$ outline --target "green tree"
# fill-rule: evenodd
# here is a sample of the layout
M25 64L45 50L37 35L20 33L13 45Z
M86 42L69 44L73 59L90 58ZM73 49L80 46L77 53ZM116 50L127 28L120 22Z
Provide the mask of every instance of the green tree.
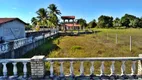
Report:
M93 21L89 22L88 27L91 28L95 28L97 25L95 18Z
M36 17L33 17L31 20L32 25L35 26L36 26L38 21Z
M139 27L139 19L137 17L136 19L130 20L130 22L129 26L135 28Z
M48 17L47 10L43 8L41 8L36 12L38 16L37 15L38 21L40 26L46 26L47 24L46 25L47 21L46 23Z
M119 18L115 18L115 20L113 22L113 26L116 27L120 27L121 26L121 22Z
M139 19L139 25L138 23L139 26L137 27L142 28L142 18Z
M129 24L135 19L136 19L136 16L128 14L124 14L126 15L122 16L121 21L122 26L124 26L128 28L131 26Z
M108 28L113 27L113 17L102 15L98 18L98 25L97 23L98 27L103 28Z
M48 8L49 10L49 14L48 12L49 16L48 20L49 26L56 27L57 26L59 22L58 15L62 15L61 14L60 10L58 10L56 5L54 4L50 4Z
M60 10L58 10L56 5L54 4L50 4L48 8L49 9L51 13L59 15L61 15L61 14Z
M36 12L38 16L36 17L40 20L38 21L41 21L46 18L47 18L47 10L43 8L41 8Z
M32 30L33 26L29 24L25 26L25 30Z
M81 18L77 20L77 23L80 24L82 29L86 27L87 25L86 20Z

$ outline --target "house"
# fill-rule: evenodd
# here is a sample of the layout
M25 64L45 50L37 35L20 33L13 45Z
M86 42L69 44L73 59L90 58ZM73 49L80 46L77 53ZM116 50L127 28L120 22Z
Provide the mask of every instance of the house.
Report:
M80 28L80 24L74 23L75 24L69 23L65 23L65 28L66 26L67 30L73 30L71 29L78 30Z
M61 16L61 18L63 21L62 25L64 30L66 29L67 30L76 30L80 29L81 26L78 24L77 23L75 20L75 16Z
M18 18L0 18L0 39L6 41L18 39L23 38L25 38L26 34L25 33L25 25L27 24Z

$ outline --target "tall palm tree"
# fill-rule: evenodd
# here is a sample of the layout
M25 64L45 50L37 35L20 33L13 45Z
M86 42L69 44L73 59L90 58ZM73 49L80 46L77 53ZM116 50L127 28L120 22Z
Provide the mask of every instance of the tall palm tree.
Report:
M50 4L48 8L49 10L49 14L48 12L49 16L49 21L53 23L51 24L53 24L55 25L51 27L55 27L58 26L59 20L57 15L59 15L60 17L61 13L60 10L58 10L56 5L54 4Z
M48 16L47 10L43 8L41 8L36 12L38 16L37 17L40 24L39 26L45 26L43 27L47 26L47 22Z
M60 10L58 10L56 5L54 4L50 4L48 8L51 12L52 13L57 14L55 15L60 15L61 14Z
M47 18L47 10L43 8L41 8L36 12L38 16L36 17L41 21L45 18Z

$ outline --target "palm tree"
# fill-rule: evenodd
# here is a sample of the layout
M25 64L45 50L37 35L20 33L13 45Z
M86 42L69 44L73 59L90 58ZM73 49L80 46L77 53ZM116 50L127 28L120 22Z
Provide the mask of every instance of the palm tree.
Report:
M32 25L35 26L36 26L38 21L37 18L33 17L31 20Z
M38 21L41 21L45 18L47 18L47 10L43 8L41 8L36 12L38 16L36 17L40 20Z
M48 17L47 10L43 8L41 8L36 12L38 16L37 17L40 24L39 26L47 26L47 21Z
M57 15L59 15L60 17L61 13L60 10L58 10L56 5L54 4L50 4L48 8L49 10L49 14L48 12L49 16L49 21L47 21L51 23L50 24L52 23L52 25L50 26L54 27L58 26L59 20Z
M51 13L58 15L62 15L61 14L60 10L58 10L56 5L54 4L50 4L48 8L49 9Z

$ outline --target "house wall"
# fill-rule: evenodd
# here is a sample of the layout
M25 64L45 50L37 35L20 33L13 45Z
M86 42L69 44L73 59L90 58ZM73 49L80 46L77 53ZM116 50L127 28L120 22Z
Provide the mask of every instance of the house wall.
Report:
M24 38L25 36L25 24L24 24L17 20L13 20L15 21L8 22L1 25L0 26L0 36L2 36L3 37L5 41L14 40L15 39Z

